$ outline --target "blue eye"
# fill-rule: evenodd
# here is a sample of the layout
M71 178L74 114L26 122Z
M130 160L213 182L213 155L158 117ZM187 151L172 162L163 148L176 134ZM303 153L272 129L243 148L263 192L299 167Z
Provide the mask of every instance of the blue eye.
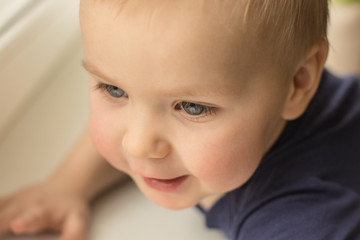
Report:
M181 109L182 109L187 113L190 115L197 116L207 112L211 109L210 108L206 106L189 102L181 102L180 105Z
M111 96L115 98L119 98L123 97L126 93L121 89L115 86L111 85L107 85L106 84L105 89Z

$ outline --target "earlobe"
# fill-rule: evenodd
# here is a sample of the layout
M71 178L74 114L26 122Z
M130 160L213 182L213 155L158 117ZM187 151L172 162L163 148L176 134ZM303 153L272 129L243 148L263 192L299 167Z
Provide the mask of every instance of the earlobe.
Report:
M325 40L322 44L314 46L308 53L304 59L300 63L296 69L293 75L288 97L282 117L286 120L292 120L297 118L303 114L316 91L318 87L325 62L327 57L328 51L328 44Z

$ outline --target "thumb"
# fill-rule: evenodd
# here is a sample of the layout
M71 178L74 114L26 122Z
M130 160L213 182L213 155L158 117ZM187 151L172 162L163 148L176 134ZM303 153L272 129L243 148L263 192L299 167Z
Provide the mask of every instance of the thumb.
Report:
M85 240L87 227L87 223L88 219L87 214L75 213L71 213L65 221L64 223L63 230L61 235L60 240Z

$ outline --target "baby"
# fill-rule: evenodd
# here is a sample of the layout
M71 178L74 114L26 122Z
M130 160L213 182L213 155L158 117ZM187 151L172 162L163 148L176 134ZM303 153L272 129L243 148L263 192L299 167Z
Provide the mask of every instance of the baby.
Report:
M31 233L49 229L62 232L61 240L84 239L90 201L102 191L125 177L124 173L132 178L143 193L154 202L169 209L181 209L196 206L205 214L207 227L222 229L229 239L248 240L360 239L360 105L360 82L354 77L339 80L323 69L328 53L327 28L328 0L170 0L80 0L80 19L84 49L83 66L90 74L90 114L88 130L61 167L52 177L43 183L4 199L0 203L0 232Z

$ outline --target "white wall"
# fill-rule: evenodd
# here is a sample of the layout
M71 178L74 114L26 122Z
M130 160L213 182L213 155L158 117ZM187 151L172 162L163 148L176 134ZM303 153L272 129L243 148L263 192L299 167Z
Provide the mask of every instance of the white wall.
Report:
M10 0L6 6L3 0L2 5L2 12L0 9L0 102L0 141L12 129L14 124L21 116L24 110L27 109L33 100L39 93L45 85L54 80L54 74L71 55L75 44L79 47L78 1L74 0L34 0L36 1ZM9 19L11 27L6 28L9 23ZM21 11L22 15L16 14Z
M88 89L87 82L87 75L81 66L82 51L78 18L78 0L35 0L36 5L32 8L28 8L22 17L18 17L12 24L12 26L0 35L0 195L8 193L26 185L42 180L53 171L66 153L86 124L88 111L87 100ZM21 4L14 8L14 4L24 2L21 0L8 0L12 5L12 9L23 9ZM0 30L3 25L0 17Z

